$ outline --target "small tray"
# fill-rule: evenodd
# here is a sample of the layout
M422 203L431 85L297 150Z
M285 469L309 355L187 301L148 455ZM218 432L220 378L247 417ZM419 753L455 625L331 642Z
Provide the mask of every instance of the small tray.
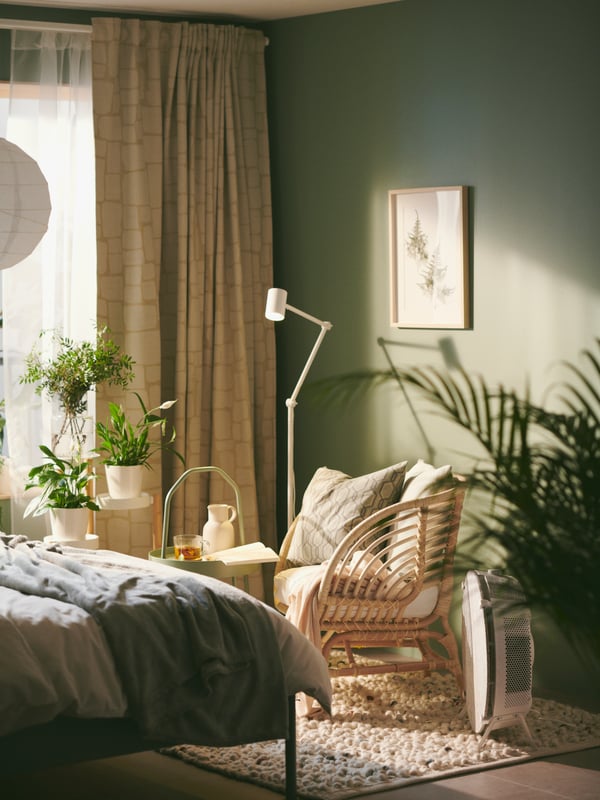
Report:
M168 547L165 552L165 557L162 557L162 548L156 549L150 552L148 556L149 560L158 561L166 565L206 575L220 579L228 579L247 576L247 575L261 571L262 567L262 563L247 563L225 564L224 562L212 560L182 560L174 558L174 548Z

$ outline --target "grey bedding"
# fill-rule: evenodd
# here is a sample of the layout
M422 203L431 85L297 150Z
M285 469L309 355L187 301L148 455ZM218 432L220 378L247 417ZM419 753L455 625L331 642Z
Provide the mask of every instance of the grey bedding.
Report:
M138 560L126 557L112 565L100 556L57 553L40 546L31 547L21 543L12 548L0 543L0 585L18 593L74 605L91 615L103 632L126 697L127 711L150 743L184 742L224 746L263 739L284 738L287 734L286 682L282 662L281 640L269 609L254 598L220 581L168 569L158 572L133 569ZM326 705L329 689L320 670L306 679Z

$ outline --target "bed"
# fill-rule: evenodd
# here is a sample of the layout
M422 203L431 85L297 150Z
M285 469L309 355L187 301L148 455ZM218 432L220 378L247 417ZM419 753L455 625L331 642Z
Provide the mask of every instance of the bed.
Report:
M0 549L0 768L6 774L62 763L138 751L179 743L226 746L276 738L286 739L286 798L295 798L295 694L305 692L330 711L331 687L326 663L317 649L275 610L238 589L216 579L110 551L47 546L18 537L1 536Z

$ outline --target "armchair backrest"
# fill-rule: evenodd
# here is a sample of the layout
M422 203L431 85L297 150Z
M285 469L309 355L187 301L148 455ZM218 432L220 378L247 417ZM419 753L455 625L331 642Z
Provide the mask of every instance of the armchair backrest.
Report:
M419 616L436 616L449 610L453 585L453 564L466 483L462 476L455 476L454 486L426 497L396 503L371 515L354 527L337 547L322 578L317 600L321 617L333 621L336 615L359 615L354 619L362 624L373 623L390 617L403 618L412 602L427 589L425 609ZM336 606L337 599L345 601Z

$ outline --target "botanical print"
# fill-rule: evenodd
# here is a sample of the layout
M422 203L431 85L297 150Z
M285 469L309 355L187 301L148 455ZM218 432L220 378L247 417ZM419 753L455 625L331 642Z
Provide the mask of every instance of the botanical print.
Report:
M402 327L465 327L465 265L463 245L463 192L461 186L448 188L399 191L390 192L392 263L392 324Z
M435 247L434 251L430 254L428 248L428 236L423 230L417 210L415 208L415 223L409 234L406 244L406 251L409 259L414 259L418 276L417 285L432 303L445 303L447 299L453 292L455 287L448 284L447 279L448 266L443 264L441 260L439 242Z

